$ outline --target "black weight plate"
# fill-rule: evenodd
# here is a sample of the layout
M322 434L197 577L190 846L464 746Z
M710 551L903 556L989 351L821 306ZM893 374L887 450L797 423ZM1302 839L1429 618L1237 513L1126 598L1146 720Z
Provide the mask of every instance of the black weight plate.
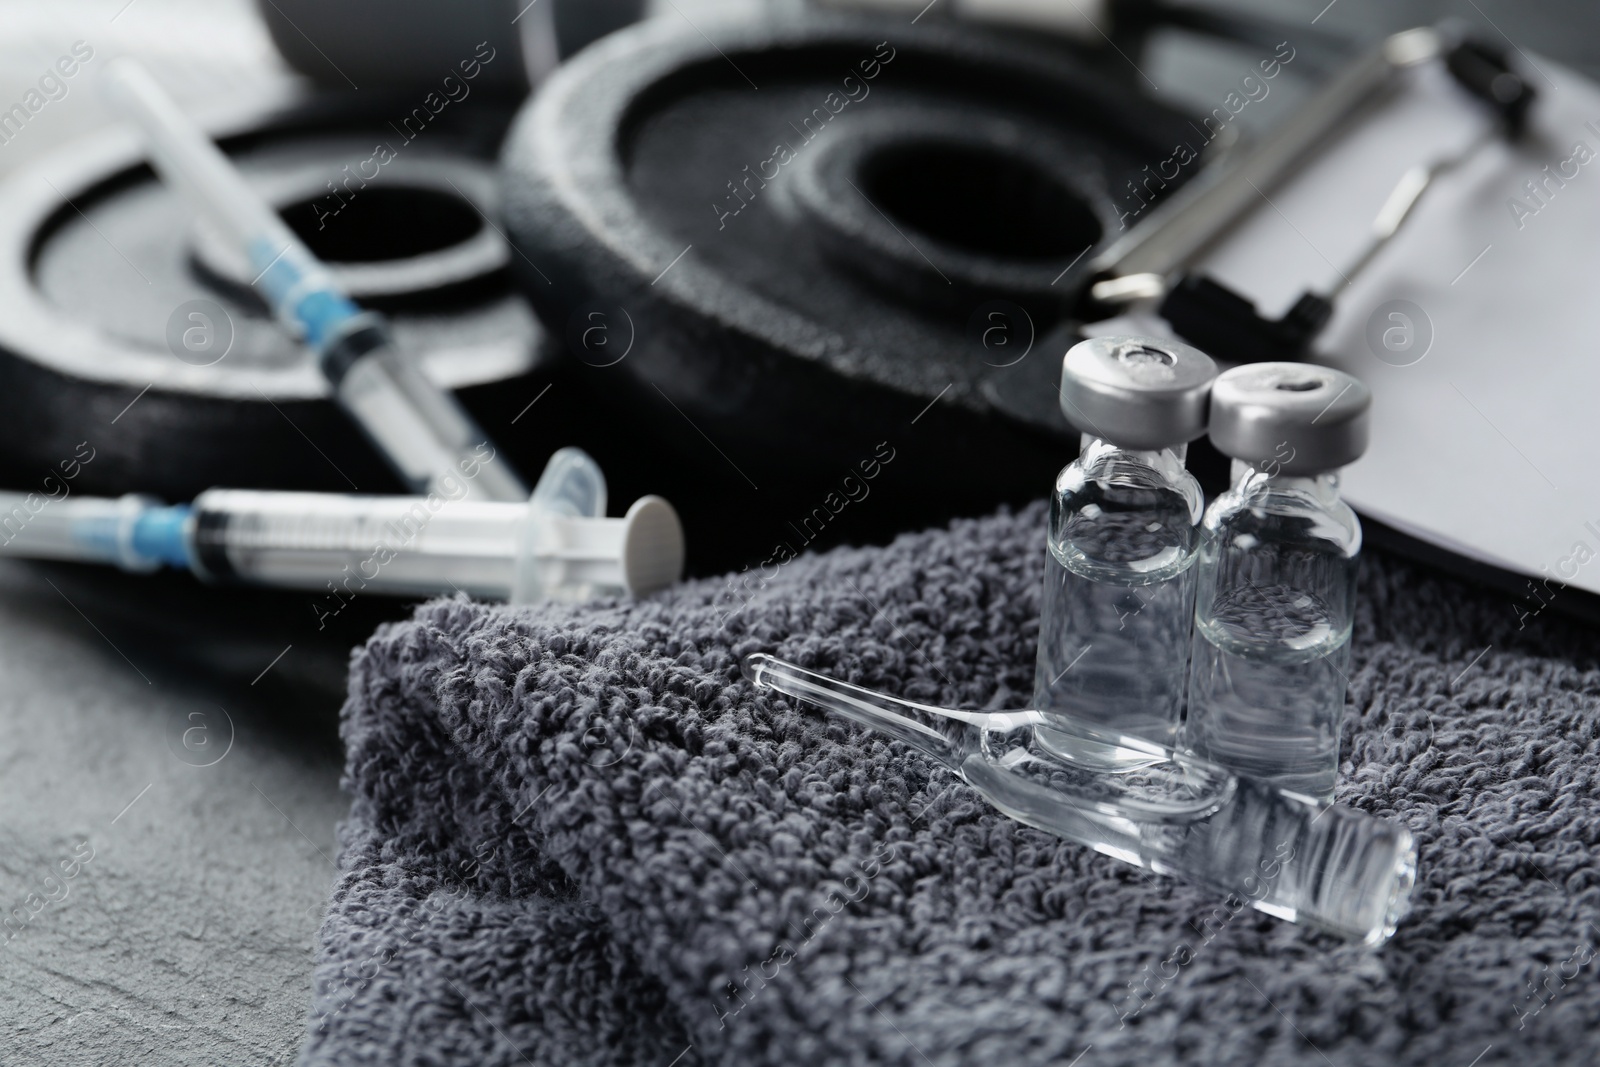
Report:
M694 569L758 560L787 547L873 537L1041 495L1076 446L1053 401L1060 356L1072 337L1067 310L1097 248L1117 234L1128 185L1188 132L1187 121L1081 57L980 29L829 19L684 28L669 20L623 30L576 57L549 82L511 129L504 154L506 216L511 237L543 270L512 264L549 331L563 341L606 419L584 443L624 485L666 493L684 512ZM896 458L872 488L878 502L838 506L840 483L884 442Z
M138 491L182 501L211 486L392 492L402 487L350 420L336 406L307 352L272 320L229 251L194 224L192 212L143 164L143 148L124 131L109 131L34 161L8 178L0 194L11 209L0 221L0 367L0 484L29 489L86 441L95 452L73 490L107 494ZM549 360L537 354L542 331L505 271L509 253L498 228L493 158L511 113L504 102L482 95L406 125L417 99L377 94L359 106L316 99L234 116L220 124L221 142L248 178L368 304L391 313L400 340L439 382L457 390L521 468L534 474L561 437L548 418L510 425L517 412L550 380ZM197 299L223 311L202 320L188 317Z

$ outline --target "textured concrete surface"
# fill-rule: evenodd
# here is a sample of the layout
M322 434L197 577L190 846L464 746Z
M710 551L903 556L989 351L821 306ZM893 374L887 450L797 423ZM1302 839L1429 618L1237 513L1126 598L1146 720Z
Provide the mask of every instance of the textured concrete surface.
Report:
M288 1063L297 1051L309 985L311 943L333 878L333 827L347 806L338 791L337 686L312 682L285 667L316 658L292 649L260 682L156 647L173 637L164 619L136 617L153 606L118 582L108 594L87 571L0 564L0 909L0 1062L37 1064L134 1063ZM229 646L241 661L254 651L260 671L274 653L240 644ZM122 593L127 611L121 618L104 601ZM200 606L178 624L208 626ZM338 673L324 654L323 683Z
M360 632L319 644L305 607L231 598L170 581L145 584L117 575L2 563L0 584L0 1064L289 1064L297 1054L309 988L310 946L332 880L333 826L347 807L337 788L340 755L334 726L342 689L342 651ZM282 74L247 0L100 0L43 5L30 0L0 0L0 101L18 100L76 39L95 48L95 60L0 151L0 172L105 124L106 114L88 77L119 52L139 53L185 101L212 101L257 90ZM297 645L254 687L249 683L290 643Z

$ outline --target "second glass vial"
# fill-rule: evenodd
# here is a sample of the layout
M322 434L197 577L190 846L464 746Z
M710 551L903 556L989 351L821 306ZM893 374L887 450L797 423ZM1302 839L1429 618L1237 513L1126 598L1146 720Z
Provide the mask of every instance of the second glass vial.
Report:
M1076 344L1064 357L1060 401L1067 420L1083 433L1080 457L1059 473L1052 496L1034 692L1035 707L1046 714L1067 716L1104 730L1174 745L1182 709L1195 591L1194 568L1204 501L1200 486L1184 467L1187 443L1204 434L1215 363L1201 351L1176 342L1134 337L1100 337ZM1113 752L1085 753L1066 736L1041 725L1038 740L1061 756L1082 761L1115 761Z
M1211 398L1210 435L1213 445L1233 459L1232 487L1206 509L1198 567L1193 650L1183 748L1240 773L1322 801L1331 800L1337 775L1361 530L1354 512L1339 499L1337 470L1359 457L1367 445L1370 393L1360 381L1339 371L1297 363L1263 363L1235 368L1216 379Z

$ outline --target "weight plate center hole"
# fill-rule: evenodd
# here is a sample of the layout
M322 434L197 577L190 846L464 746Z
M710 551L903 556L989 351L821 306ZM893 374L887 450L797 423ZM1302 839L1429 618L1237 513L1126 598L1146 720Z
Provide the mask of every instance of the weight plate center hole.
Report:
M858 184L870 199L898 225L912 229L958 250L990 258L1017 260L1050 260L1073 256L1100 239L1103 228L1089 205L1074 191L1037 164L998 145L977 145L926 140L883 144L862 157Z
M280 212L286 223L317 257L326 262L346 264L386 262L430 254L457 246L477 235L483 228L482 220L470 204L450 193L416 186L395 185L367 188L330 211L328 196L309 197L282 208Z

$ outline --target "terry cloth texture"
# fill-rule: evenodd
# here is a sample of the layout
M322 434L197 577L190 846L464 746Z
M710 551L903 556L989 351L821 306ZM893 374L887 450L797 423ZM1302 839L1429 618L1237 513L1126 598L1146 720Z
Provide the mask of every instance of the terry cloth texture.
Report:
M675 1064L1140 1065L1592 1064L1600 1047L1599 681L1594 634L1548 612L1524 619L1510 602L1372 552L1363 569L1338 800L1409 825L1421 847L1414 910L1380 951L1347 945L1014 823L905 746L753 690L738 673L742 655L764 650L853 682L934 704L1000 709L1026 704L1033 668L1046 512L1041 505L865 548L802 557L735 597L723 581L694 582L646 602L514 610L441 600L378 632L355 657L343 725L353 811L342 831L341 877L323 930L303 1064Z

